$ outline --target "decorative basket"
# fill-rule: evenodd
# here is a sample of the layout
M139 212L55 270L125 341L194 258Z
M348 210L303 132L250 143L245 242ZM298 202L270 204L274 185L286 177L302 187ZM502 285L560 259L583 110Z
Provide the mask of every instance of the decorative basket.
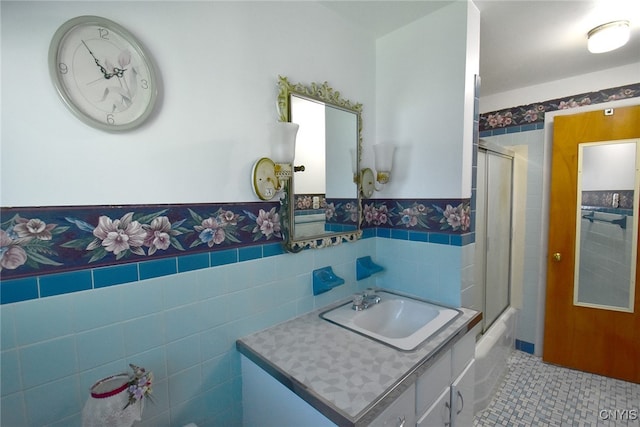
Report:
M85 405L82 412L82 427L131 427L135 421L140 421L144 407L144 399L137 400L135 403L130 403L129 385L130 379L129 375L123 373L102 379L95 383L90 389L90 396Z

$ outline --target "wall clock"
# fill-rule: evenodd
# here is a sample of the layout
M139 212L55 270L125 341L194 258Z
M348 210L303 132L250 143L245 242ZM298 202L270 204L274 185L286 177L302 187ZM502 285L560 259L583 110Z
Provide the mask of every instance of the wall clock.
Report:
M80 16L67 21L57 30L52 39L49 50L49 70L54 85L60 97L73 114L85 123L103 130L116 132L132 129L142 124L149 116L154 108L157 96L158 84L152 60L143 47L130 32L115 22L96 16Z

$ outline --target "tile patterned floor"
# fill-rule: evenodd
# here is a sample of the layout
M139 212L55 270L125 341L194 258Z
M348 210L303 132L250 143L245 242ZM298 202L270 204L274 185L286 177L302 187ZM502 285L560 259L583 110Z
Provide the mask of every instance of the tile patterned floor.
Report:
M640 427L640 384L636 384L545 364L539 358L520 351L514 351L508 362L509 369L499 389L487 409L477 414L474 423L474 427L493 427L497 426L522 427L564 427L568 426L591 427L609 426L614 427Z

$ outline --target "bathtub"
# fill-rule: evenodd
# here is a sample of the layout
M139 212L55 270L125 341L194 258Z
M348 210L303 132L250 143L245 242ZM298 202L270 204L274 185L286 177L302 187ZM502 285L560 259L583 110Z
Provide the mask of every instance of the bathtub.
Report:
M475 391L474 412L476 413L485 409L491 400L497 388L503 379L507 369L507 359L515 347L515 335L518 310L509 306L502 314L481 337L476 343L475 356L476 361L475 378Z

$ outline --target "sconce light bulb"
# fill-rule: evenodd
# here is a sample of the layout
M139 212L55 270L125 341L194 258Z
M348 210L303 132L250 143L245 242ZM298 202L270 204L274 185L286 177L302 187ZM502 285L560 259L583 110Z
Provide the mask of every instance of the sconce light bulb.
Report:
M377 173L376 180L381 184L387 184L390 180L390 172L384 171L378 171Z
M392 171L393 155L395 150L395 146L391 144L377 144L373 146L374 150L377 175L376 174L376 179L379 183L384 184L388 183L390 179L391 169Z

